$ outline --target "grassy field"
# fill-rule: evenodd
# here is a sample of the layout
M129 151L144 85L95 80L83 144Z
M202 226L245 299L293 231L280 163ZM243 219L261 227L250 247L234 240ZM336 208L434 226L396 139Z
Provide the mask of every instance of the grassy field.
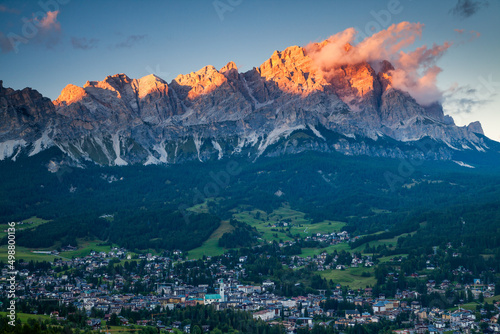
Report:
M68 258L85 256L89 254L92 250L109 252L111 248L110 246L97 246L103 241L95 240L88 240L78 239L79 245L78 250L69 252L63 252L58 255L32 253L33 250L44 251L50 251L58 248L59 244L49 248L39 249L33 249L20 246L16 246L16 260L32 261L52 261L56 257ZM33 229L49 221L36 217L31 217L20 221L24 224L16 224L16 231L31 229ZM0 246L0 260L6 261L7 257L7 245ZM0 224L0 239L6 235L7 224Z
M413 231L413 232L401 234L389 239L383 239L371 241L367 243L364 243L352 250L358 252L363 252L366 247L368 243L370 247L386 246L390 249L392 250L396 249L397 243L399 239L400 238L414 235L418 231ZM420 227L425 227L427 223L426 222L422 222L421 224L420 222ZM371 234L374 235L384 233L383 231L379 231L379 232Z
M325 221L314 224L312 224L310 219L305 218L305 214L299 211L294 210L285 205L269 214L263 211L253 209L249 208L233 213L233 218L248 224L256 229L261 233L262 237L265 241L277 241L281 240L285 241L295 239L286 234L291 233L292 236L306 237L316 233L326 233L339 232L345 224L344 222L330 221ZM289 226L283 227L275 226L280 223L288 223Z
M30 260L37 261L53 261L55 257L61 257L57 256L48 254L36 254L31 252L31 249L25 248L27 247L16 246L16 251L15 258L16 256L16 261L23 260L27 262L32 261ZM6 262L8 258L8 252L7 245L2 245L4 246L0 246L0 261Z
M370 242L368 244L372 247L384 246L385 245L390 249L395 249L399 238L403 237L407 237L409 235L413 235L417 232L416 231L414 232L401 234L390 239L383 239ZM365 248L367 244L363 244L356 248L356 250L360 250Z
M109 332L115 334L118 333L125 333L129 334L134 333L139 333L144 329L148 327L153 328L154 327L148 326L145 327L141 326L135 326L134 329L128 327L120 326L109 326L109 328L106 328L106 321L102 321L101 324L101 330L92 331L92 333L109 333L104 329L109 329L110 331Z
M16 246L16 260L22 259L25 261L51 261L54 259L54 255L38 254L31 253L31 249L25 248L27 247ZM36 217L31 217L20 221L24 224L16 224L16 231L18 231L36 228L38 226L46 223L49 221ZM7 245L2 245L4 246L0 246L0 261L7 261L8 252ZM0 224L0 239L7 235L6 230L9 227L8 224Z
M352 289L363 289L369 286L375 285L376 281L374 274L374 268L362 267L356 268L348 268L344 270L329 270L316 272L320 275L328 280L332 280L336 284L340 284L344 286L348 286ZM371 277L363 277L362 274L363 272L370 273Z
M371 253L365 254L363 252L366 246L362 245L357 247L351 250L349 243L345 243L341 243L323 248L303 248L302 253L298 256L304 257L318 255L324 252L331 253L336 250L338 252L342 251L342 250L350 252L359 252L363 255L371 256ZM379 261L382 262L388 262L393 258L399 256L406 256L409 254L401 254L380 258Z
M82 257L89 255L92 250L98 252L109 252L113 246L107 245L101 245L104 241L96 240L88 240L78 239L78 249L74 251L62 252L59 254L65 258Z
M31 217L21 221L22 224L16 224L16 230L20 231L21 230L25 230L32 229L38 226L47 222L49 221L36 217ZM9 227L7 223L3 223L5 224L0 224L0 239L7 235L6 231L8 227Z
M27 323L27 319L32 319L44 321L47 320L51 320L50 316L46 315L37 315L33 314L21 313L17 312L15 317L23 323ZM110 326L109 330L110 329L112 333L134 333L134 332L138 333L142 331L142 330L147 327L137 326L135 328L133 331L130 327L116 326ZM91 331L94 333L105 333L104 329L106 328L106 321L102 321L102 331ZM0 316L6 316L7 312L0 312ZM154 327L148 326L146 326L152 328Z
M98 245L104 242L103 241L97 240L92 240L78 239L78 249L74 251L62 252L58 255L33 253L32 250L45 251L50 251L58 248L57 246L41 249L33 249L20 246L16 246L16 261L23 260L27 262L32 261L38 262L43 261L52 261L56 258L70 259L74 257L83 257L89 254L93 250L97 252L109 252L113 246L109 246ZM7 245L0 246L0 261L6 261L8 253Z
M218 241L223 234L227 232L231 232L234 228L228 221L222 221L218 229L214 231L210 237L199 247L195 249L189 251L189 259L199 259L203 257L203 255L209 256L213 256L222 255L226 249L218 245Z
M349 251L351 250L349 244L347 243L341 243L334 245L323 248L304 248L302 249L302 253L298 256L303 257L318 255L326 251L328 253L332 253L335 249L338 252L343 251L341 250Z
M489 303L490 304L497 302L500 302L500 295L497 295L492 297L486 298L485 297L484 301Z
M17 312L16 314L16 318L20 320L22 323L26 323L29 318L33 319L45 321L45 320L49 320L51 319L50 316L46 315L40 315L21 313ZM1 317L2 316L6 316L7 314L7 312L0 312Z
M461 309L469 310L475 312L476 310L477 305L479 305L479 303L473 302L470 303L462 304L460 306ZM458 307L455 307L448 309L453 312L454 311L458 310Z
M379 258L378 257L378 261L381 263L390 262L393 258L400 257L406 257L409 255L407 254L400 254L396 255L387 256Z
M189 211L196 213L207 213L209 212L208 207L208 200L205 200L203 203L197 204L187 209Z
M470 310L475 312L478 305L482 305L480 303L476 302L470 302L472 303L461 304L460 307L462 309ZM496 296L485 298L484 301L490 304L492 304L500 301L500 295L496 295ZM449 309L450 311L454 311L458 310L458 307L454 307Z

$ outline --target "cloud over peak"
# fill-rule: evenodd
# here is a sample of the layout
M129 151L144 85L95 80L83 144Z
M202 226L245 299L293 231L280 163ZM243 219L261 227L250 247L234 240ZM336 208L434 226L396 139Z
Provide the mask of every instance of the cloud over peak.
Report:
M354 46L357 31L352 27L332 36L322 43L312 43L306 46L306 51L327 79L336 68L341 65L348 65L363 62L369 63L377 70L381 61L388 60L394 65L395 69L388 72L392 77L392 87L409 92L421 104L428 105L441 99L442 95L436 85L436 79L441 70L436 64L437 60L443 56L447 50L451 47L452 43L446 42L441 45L435 44L430 48L425 45L407 53L404 49L414 44L416 40L421 38L424 25L420 23L401 22L390 26L386 29L366 38Z

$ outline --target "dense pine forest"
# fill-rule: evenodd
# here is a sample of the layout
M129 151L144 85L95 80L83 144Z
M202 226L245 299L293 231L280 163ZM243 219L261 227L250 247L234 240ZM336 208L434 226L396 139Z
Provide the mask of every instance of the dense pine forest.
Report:
M384 158L352 157L335 154L305 153L287 156L280 159L262 158L253 163L244 159L207 162L189 162L181 165L153 166L103 167L90 164L78 166L64 159L53 149L32 157L21 156L15 161L1 161L0 168L4 177L0 187L0 215L3 221L19 220L35 216L51 221L32 230L18 233L17 239L20 246L49 247L56 243L76 245L78 238L89 236L137 250L149 248L189 250L198 246L219 226L220 220L227 219L243 205L269 212L286 203L317 223L326 219L346 222L345 230L360 235L383 231L385 237L418 230L417 234L399 240L398 247L411 249L417 246L433 247L446 243L465 243L478 251L496 251L500 245L498 225L500 218L500 175L494 167L464 168L452 162L421 161L407 171L401 167L402 161ZM253 232L241 226L231 235L227 235L221 242L229 247L239 245L235 239L245 239ZM60 169L51 173L46 166L51 163L58 163ZM225 172L229 163L238 172L231 175ZM196 206L206 205L205 211L197 211ZM371 240L361 239L358 244ZM364 238L377 238L371 235Z

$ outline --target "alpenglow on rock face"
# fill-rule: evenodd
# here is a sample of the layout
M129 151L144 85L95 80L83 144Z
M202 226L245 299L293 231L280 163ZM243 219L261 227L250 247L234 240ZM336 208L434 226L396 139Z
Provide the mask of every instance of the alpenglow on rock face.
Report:
M102 165L115 165L173 163L197 159L201 161L239 155L255 159L261 156L273 156L310 150L393 157L415 157L431 159L452 159L454 152L466 150L484 151L488 149L480 124L476 122L466 127L457 127L437 103L429 106L419 105L408 93L392 88L391 80L392 65L386 61L376 65L363 62L329 69L328 79L315 65L303 47L293 46L281 51L276 51L259 67L241 74L232 61L219 70L209 65L196 72L179 76L169 83L153 75L134 80L121 73L107 77L102 81L89 81L82 88L70 84L64 88L59 98L52 102L29 88L19 91L3 88L0 80L0 159L15 159L22 150L34 154L55 145L75 160L90 160ZM415 144L428 138L436 144L432 150L422 151Z

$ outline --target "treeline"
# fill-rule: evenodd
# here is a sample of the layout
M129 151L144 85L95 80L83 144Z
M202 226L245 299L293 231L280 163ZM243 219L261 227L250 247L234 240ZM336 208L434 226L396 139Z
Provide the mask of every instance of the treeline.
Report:
M355 249L361 245L378 240L391 239L399 235L416 231L419 229L419 224L414 221L420 219L412 218L409 224L402 223L401 225L395 227L395 229L393 230L380 233L367 235L350 242L349 244L351 249Z
M118 213L114 221L98 218L91 218L83 216L73 216L57 219L49 223L41 225L35 229L24 231L19 231L15 237L20 246L33 247L48 247L60 240L62 245L69 245L76 246L76 238L91 237L112 242L131 250L152 248L158 250L166 249L170 250L174 249L187 250L200 246L220 225L220 220L215 216L208 214L191 214L187 222L179 212L167 210L137 212L127 210ZM3 243L7 242L5 237Z
M392 190L383 174L389 171L397 173L400 160L359 156L350 157L335 153L327 154L311 152L274 158L263 157L254 162L237 159L239 173L233 175L223 184L219 184L211 177L226 169L229 161L189 162L181 165L153 166L102 167L87 165L85 169L78 168L64 160L57 149L50 149L33 157L19 156L16 162L2 160L0 167L3 177L0 187L0 217L2 221L19 220L34 216L52 220L30 232L18 231L18 244L33 247L48 247L56 242L75 244L77 238L88 236L117 243L132 249L158 248L168 249L179 248L184 250L197 247L218 227L218 220L231 218L233 212L243 204L269 213L286 203L314 221L333 220L346 221L349 233L368 234L384 230L393 233L412 230L422 213L442 212L457 206L481 207L483 217L491 224L498 221L497 203L491 200L500 197L500 180L498 171L469 170L449 163L425 162ZM498 245L498 232L470 235L463 237L469 243L476 242L492 249ZM237 229L233 236L226 236L222 242L230 247L243 243L248 231L244 229ZM54 174L46 169L50 160L66 163ZM187 209L205 202L206 212L202 215ZM114 216L107 220L98 217L106 214ZM468 220L467 211L463 210L464 219ZM274 195L280 189L283 196Z
M234 228L231 232L227 232L222 235L218 242L219 246L227 248L231 248L248 247L256 244L256 239L259 235L258 231L253 227L245 223L238 221L235 219L231 219L230 223Z
M0 333L11 334L31 334L29 333L38 334L66 334L79 333L83 332L79 329L76 329L72 326L68 324L62 326L57 323L57 321L51 321L47 320L43 321L31 318L27 320L27 322L23 324L19 319L16 319L14 327L9 323L10 319L4 316L0 315Z
M39 301L35 299L24 300L18 299L16 303L16 312L30 314L49 314L54 311L58 311L60 316L66 319L61 322L55 319L45 320L30 318L25 322L21 323L18 317L15 321L15 327L8 324L10 319L0 315L0 333L28 333L57 334L62 333L66 334L77 333L81 333L86 330L88 317L84 312L78 311L74 305L59 305L58 300L50 301ZM9 303L8 298L1 298L2 305L0 309L7 312L6 308Z
M271 326L263 321L253 319L252 313L244 311L232 309L228 309L220 311L216 311L214 307L209 305L198 305L193 307L177 308L172 310L166 309L154 319L162 321L163 325L170 327L179 322L182 330L187 324L191 326L190 332L201 334L204 326L208 326L210 333L218 334L235 332L263 334L281 334L285 332L283 326ZM120 314L133 322L142 319L150 318L149 312L136 312L129 309L123 309Z

